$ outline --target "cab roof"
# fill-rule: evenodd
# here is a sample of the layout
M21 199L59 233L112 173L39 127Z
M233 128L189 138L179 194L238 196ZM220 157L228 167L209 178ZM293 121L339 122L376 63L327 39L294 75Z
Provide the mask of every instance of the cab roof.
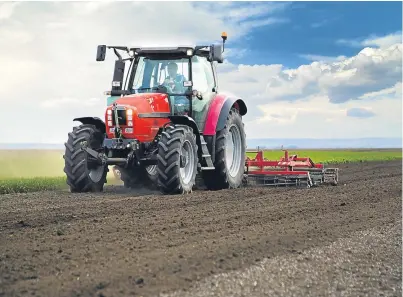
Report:
M129 49L129 51L133 51L134 55L141 56L153 57L157 58L159 57L163 58L174 57L190 57L195 55L207 57L210 51L208 46L181 46L179 47L134 47Z

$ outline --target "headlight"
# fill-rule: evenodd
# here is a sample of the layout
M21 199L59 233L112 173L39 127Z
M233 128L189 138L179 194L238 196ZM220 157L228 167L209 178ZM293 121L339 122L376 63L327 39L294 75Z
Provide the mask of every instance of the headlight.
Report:
M107 112L108 115L111 115L112 114L112 110L110 109L108 109Z
M113 126L112 121L108 121L108 126L112 126L112 124Z
M132 109L128 109L126 112L126 113L128 116L133 114L133 110Z

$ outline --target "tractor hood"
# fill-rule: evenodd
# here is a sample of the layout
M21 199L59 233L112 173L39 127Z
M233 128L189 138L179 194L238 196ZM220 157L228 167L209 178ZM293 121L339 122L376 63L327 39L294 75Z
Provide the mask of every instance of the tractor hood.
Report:
M146 116L151 113L170 113L170 106L168 102L168 95L161 93L142 93L138 94L134 94L121 97L108 97L108 109L110 109L113 103L118 103L116 104L120 106L124 106L127 108L132 108L137 113Z
M154 138L160 127L167 123L171 114L170 106L167 94L157 93L139 93L141 94L136 94L113 98L113 102L107 106L105 116L106 129L108 138L114 138L114 129L116 118L114 115L112 103L116 103L118 105L117 116L119 124L123 131L123 137L131 139L136 139L142 142L151 142Z
M158 93L140 93L138 94L134 94L123 96L124 97L118 96L113 96L107 97L107 106L111 106L115 101L118 105L127 105L138 100L151 100L157 98L157 100L164 100L168 100L168 96L166 94Z

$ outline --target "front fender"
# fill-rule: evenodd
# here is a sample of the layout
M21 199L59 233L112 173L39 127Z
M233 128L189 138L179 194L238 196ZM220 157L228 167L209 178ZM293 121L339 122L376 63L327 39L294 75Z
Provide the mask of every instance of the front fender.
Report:
M247 108L245 102L241 99L232 97L228 97L223 95L218 95L212 100L214 100L211 104L209 110L207 114L206 123L203 131L203 135L212 136L216 134L216 132L222 130L225 126L226 121L231 108L236 108L239 112L241 116L245 115L247 112Z
M106 126L104 122L104 121L97 117L81 117L79 118L74 118L73 121L78 121L82 123L83 124L89 124L93 125L99 129L102 133L106 133Z

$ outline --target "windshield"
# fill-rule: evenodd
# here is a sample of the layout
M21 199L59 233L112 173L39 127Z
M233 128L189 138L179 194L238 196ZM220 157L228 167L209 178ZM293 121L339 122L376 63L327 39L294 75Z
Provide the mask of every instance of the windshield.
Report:
M167 88L167 92L171 94L184 94L187 88L183 86L183 82L189 80L189 58L175 59L153 60L144 57L140 57L135 72L133 83L131 87L129 87L130 91L134 93L145 92L155 92L155 88L159 86L163 86Z

